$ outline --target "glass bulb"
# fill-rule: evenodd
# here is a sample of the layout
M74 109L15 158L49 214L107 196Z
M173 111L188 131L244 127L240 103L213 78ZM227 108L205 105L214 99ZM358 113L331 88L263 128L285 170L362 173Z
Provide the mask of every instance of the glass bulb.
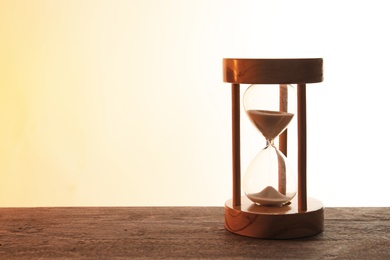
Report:
M266 141L266 147L261 150L251 162L244 176L243 188L245 193L248 198L258 205L275 206L281 206L289 203L296 193L297 187L296 176L283 153L276 148L274 144L275 139L285 130L293 118L296 110L296 96L295 89L289 85L252 85L244 92L244 108L249 118L264 137Z

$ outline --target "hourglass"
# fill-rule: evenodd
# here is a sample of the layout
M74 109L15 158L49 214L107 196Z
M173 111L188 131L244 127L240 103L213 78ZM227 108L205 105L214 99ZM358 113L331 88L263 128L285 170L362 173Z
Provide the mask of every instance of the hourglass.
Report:
M323 78L323 61L319 58L314 59L223 59L223 73L224 81L232 84L232 140L233 162L233 197L225 203L225 229L237 234L252 237L281 239L296 238L314 235L323 231L324 221L324 211L322 203L315 199L307 197L306 190L306 84L321 82ZM240 84L251 84L244 93L243 100L244 109L249 119L265 139L265 145L248 166L243 179L243 189L246 196L241 196L240 128ZM297 169L293 169L287 159L287 128L293 117L297 117L298 134ZM296 83L296 90L291 86ZM275 147L277 139L279 147Z

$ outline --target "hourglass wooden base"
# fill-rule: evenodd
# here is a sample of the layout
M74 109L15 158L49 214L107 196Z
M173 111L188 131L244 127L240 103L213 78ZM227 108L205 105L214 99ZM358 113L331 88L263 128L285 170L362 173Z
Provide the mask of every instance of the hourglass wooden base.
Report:
M260 206L256 205L246 197L244 195L241 199L242 204L239 206L232 206L232 200L228 200L225 204L225 228L233 233L245 236L251 237L271 239L288 239L305 237L315 235L323 231L324 225L324 211L323 204L318 200L311 198L307 198L307 211L298 211L296 199L292 200L291 204L280 207L268 206Z

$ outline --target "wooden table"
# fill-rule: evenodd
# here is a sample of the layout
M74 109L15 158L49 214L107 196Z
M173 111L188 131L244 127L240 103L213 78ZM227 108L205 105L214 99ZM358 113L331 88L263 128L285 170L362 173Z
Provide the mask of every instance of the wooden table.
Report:
M303 239L285 240L265 240L235 235L224 229L223 207L84 207L66 208L0 208L0 259L51 259L55 258L100 259L118 259L129 258L133 259L186 258L213 258L232 259L236 258L293 259L390 259L390 208L325 208L325 231L319 235Z

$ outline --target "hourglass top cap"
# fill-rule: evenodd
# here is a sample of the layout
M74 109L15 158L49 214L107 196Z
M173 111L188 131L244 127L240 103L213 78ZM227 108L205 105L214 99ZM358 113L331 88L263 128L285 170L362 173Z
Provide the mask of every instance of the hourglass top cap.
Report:
M296 84L315 83L323 81L323 58L287 59L251 59L223 58L223 81L225 82L243 84Z

